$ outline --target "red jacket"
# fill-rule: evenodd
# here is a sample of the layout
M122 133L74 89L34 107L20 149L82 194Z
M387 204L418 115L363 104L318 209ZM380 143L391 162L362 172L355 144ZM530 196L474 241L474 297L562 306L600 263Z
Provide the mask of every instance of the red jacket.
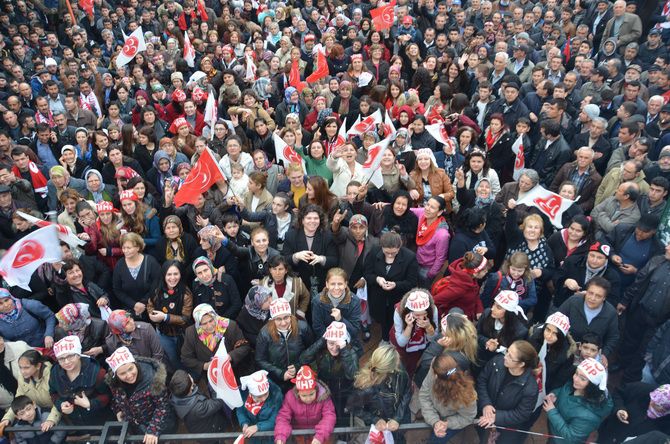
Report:
M483 305L479 296L480 286L478 282L469 274L464 271L463 266L463 257L450 264L448 268L450 273L448 277L448 284L439 292L433 295L434 301L439 311L440 319L452 308L457 307L462 309L467 317L472 321L476 321L476 315L483 312Z

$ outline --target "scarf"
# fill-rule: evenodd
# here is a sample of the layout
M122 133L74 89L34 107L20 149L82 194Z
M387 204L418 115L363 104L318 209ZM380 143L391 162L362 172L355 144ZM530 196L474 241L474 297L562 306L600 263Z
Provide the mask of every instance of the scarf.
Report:
M408 207L402 215L398 216L393 212L393 203L400 197L406 197L410 203L412 200L407 192L403 190L398 192L394 197L391 205L385 206L383 210L384 230L387 231L394 229L394 226L398 228L400 234L405 235L416 233L418 226L418 219Z
M517 279L513 279L511 275L507 275L506 278L510 290L516 292L519 297L521 301L526 294L526 286L523 277Z
M566 258L572 254L578 248L586 242L586 239L581 239L577 246L571 249L568 245L568 230L569 229L565 228L561 230L561 236L565 246L566 246Z
M182 263L185 259L185 251L181 236L174 241L169 240L166 244L166 250L165 254L166 260L176 260ZM177 242L177 250L173 249L172 242Z
M262 305L269 296L272 297L272 293L268 287L255 286L250 289L245 299L245 306L248 313L254 318L264 322L269 318L269 310L263 310Z
M329 291L327 294L327 295L332 304L334 308L337 308L340 303L342 303L342 302L346 295L346 292L343 293L341 297L337 298L331 295Z
M97 176L100 182L100 186L98 191L94 192L88 188L88 182L86 186L88 190L91 194L94 202L98 203L105 200L103 193L106 187L105 183L103 181L101 173L98 170L92 169L87 172L85 176L85 180L87 180L88 176L92 174Z
M5 290L0 294L3 298L7 297L11 298L14 302L14 308L10 312L4 313L0 313L0 321L2 322L11 323L16 322L22 311L22 305L21 301L13 296L7 291L8 290L3 289L1 290Z
M259 402L255 401L251 395L252 394L249 394L245 402L245 407L252 415L257 416L260 412L265 402L265 400Z
M202 342L210 351L214 352L216 349L220 341L223 337L229 325L229 319L223 317L217 316L216 319L216 325L215 329L213 333L207 333L199 325L196 329L199 338ZM211 313L212 315L215 313Z
M585 278L584 282L587 282L596 276L602 276L607 267L607 263L601 267L597 269L595 269L591 268L586 262L586 269Z
M647 417L651 419L655 419L663 417L670 413L670 385L665 384L660 386L649 394L650 400L656 405L653 407L649 405L647 412Z
M129 313L123 310L114 310L109 316L107 320L108 325L110 330L112 334L117 335L120 339L125 345L129 345L132 340L132 334L125 331L126 326L130 317Z
M486 132L486 142L487 150L490 150L500 138L502 136L503 132L502 130L497 133L493 133L489 127Z
M36 163L31 160L28 165L31 178L31 182L33 186L35 192L39 194L44 199L47 195L47 180L43 173L39 169ZM21 173L17 166L13 166L12 169L13 174L17 177L22 177Z
M416 242L417 246L422 246L426 244L430 241L437 230L442 224L446 224L445 218L441 216L439 217L429 225L428 225L426 217L422 215L419 220L419 224L416 236Z

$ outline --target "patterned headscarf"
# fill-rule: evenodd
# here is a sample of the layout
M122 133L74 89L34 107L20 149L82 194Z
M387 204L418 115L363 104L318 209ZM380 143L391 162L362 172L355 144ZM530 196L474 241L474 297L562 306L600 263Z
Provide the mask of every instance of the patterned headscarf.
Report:
M14 303L14 307L11 311L4 313L0 313L0 321L5 322L12 322L16 321L21 313L22 309L22 305L20 300L16 298L6 289L0 287L0 299L11 298Z
M664 417L670 413L670 384L663 384L649 394L650 400L654 405L649 405L647 412L647 416L652 419Z
M216 270L212 263L210 259L204 256L200 256L193 261L192 269L194 274L196 273L196 268L204 264L208 266L212 274L212 279L208 282L204 282L197 278L195 280L205 285L210 285L215 280Z
M230 321L226 318L219 316L210 304L199 304L193 311L193 316L195 323L196 331L200 340L210 351L215 352L227 329ZM201 326L202 319L205 315L209 315L214 318L216 325L214 332L210 333L206 332Z
M70 334L76 334L81 340L86 326L88 326L91 322L91 316L89 312L89 305L85 303L71 303L64 306L56 315L56 317L61 327Z
M211 246L213 251L216 251L218 249L217 245L217 240L216 236L217 232L213 225L207 225L198 231L198 237L203 240L207 241Z
M125 332L125 328L131 318L131 314L124 310L113 310L107 320L108 325L110 330L112 334L119 336L124 340L130 340L130 333Z
M262 305L267 299L272 297L272 292L268 287L262 286L253 286L248 292L245 301L245 306L249 314L258 320L265 321L269 318L269 309L263 309Z

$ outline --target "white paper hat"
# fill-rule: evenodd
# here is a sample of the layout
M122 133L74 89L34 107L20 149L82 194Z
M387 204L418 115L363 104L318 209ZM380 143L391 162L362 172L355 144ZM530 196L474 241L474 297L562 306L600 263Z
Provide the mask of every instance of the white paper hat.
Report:
M266 394L269 390L270 386L268 378L267 379L268 372L264 370L260 370L250 375L246 376L240 378L240 385L243 390L248 390L250 394L257 397Z
M126 364L135 362L135 358L127 347L123 346L118 348L109 358L106 358L106 361L115 375L117 369Z

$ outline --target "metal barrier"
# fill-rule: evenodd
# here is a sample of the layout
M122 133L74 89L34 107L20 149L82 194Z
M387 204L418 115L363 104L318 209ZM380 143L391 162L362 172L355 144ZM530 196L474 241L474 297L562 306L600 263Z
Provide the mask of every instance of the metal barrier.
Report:
M58 431L85 432L91 433L90 442L122 444L128 442L142 442L145 435L128 435L129 422L107 422L101 426L55 426L51 430ZM160 436L160 442L171 441L214 441L226 439L234 440L241 432L236 432L191 434L187 433L177 434L164 434ZM370 427L336 427L333 432L333 436L368 434ZM398 430L409 431L433 428L424 422L401 424ZM41 427L23 426L7 427L4 432L29 431L39 431ZM311 435L315 433L315 429L294 429L292 435L296 436ZM253 437L274 437L274 431L258 432ZM113 429L121 429L117 432L111 433Z

